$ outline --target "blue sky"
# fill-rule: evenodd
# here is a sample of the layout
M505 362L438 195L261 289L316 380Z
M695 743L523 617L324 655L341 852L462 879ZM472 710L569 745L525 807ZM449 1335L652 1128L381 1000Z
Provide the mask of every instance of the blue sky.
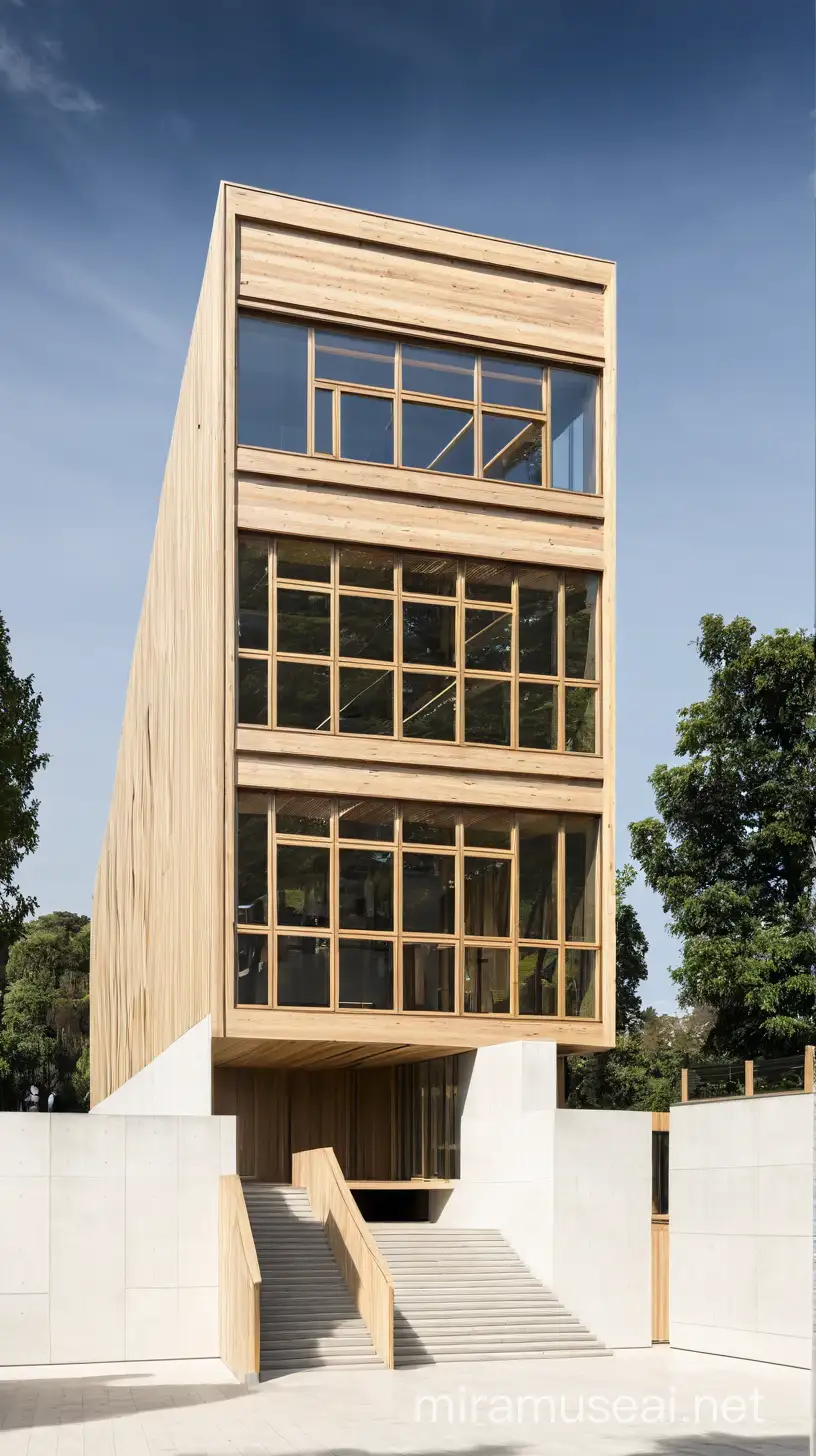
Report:
M514 0L274 0L138 0L0 0L0 436L2 440L0 594L18 670L34 673L44 697L43 744L53 758L41 781L41 843L21 878L43 907L88 910L113 774L124 695L170 429L219 178L616 259L619 267L619 515L618 752L619 858L626 858L626 824L650 811L649 770L672 755L676 709L705 691L692 643L702 612L747 613L761 631L813 621L814 489L813 11L807 0ZM662 1010L674 1001L666 969L677 955L654 897L640 885L634 894L652 945L649 997Z

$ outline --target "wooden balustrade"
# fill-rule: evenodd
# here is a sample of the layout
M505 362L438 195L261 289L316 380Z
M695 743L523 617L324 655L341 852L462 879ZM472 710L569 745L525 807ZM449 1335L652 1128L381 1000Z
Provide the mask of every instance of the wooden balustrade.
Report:
M336 1260L358 1310L370 1334L374 1349L389 1369L394 1367L393 1338L394 1289L390 1271L357 1206L332 1148L318 1148L295 1153L293 1159L292 1184L306 1190L312 1210L324 1226Z
M261 1275L240 1178L234 1174L220 1177L219 1185L219 1356L239 1379L251 1381L258 1378L260 1370L260 1299Z

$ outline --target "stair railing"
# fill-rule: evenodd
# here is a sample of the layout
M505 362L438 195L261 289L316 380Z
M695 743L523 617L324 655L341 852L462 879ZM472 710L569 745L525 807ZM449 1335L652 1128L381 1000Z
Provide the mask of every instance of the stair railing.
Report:
M235 1175L224 1175L219 1181L219 1356L238 1378L251 1384L258 1380L260 1369L260 1302L261 1274L240 1178Z
M375 1350L389 1370L394 1368L394 1289L390 1270L366 1224L347 1184L333 1149L328 1147L308 1150L293 1154L293 1184L306 1190L312 1211L324 1226L334 1255L360 1315L368 1330Z

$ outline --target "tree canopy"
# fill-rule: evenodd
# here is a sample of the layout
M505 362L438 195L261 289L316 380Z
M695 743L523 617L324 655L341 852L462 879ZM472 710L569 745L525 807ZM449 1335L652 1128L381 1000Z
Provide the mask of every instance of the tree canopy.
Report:
M816 1036L816 853L816 647L811 634L782 630L760 637L748 619L703 616L697 650L710 673L709 695L679 712L675 766L658 765L650 777L657 814L630 826L633 852L650 886L660 895L671 931L683 941L682 962L672 972L683 1008L707 1004L714 1012L708 1049L739 1058L796 1052Z
M9 632L0 614L0 967L9 947L20 932L24 923L36 908L36 900L23 894L15 882L15 875L23 858L35 848L38 840L38 818L39 804L34 797L34 777L48 761L48 756L38 751L39 731L42 698L35 692L32 676L20 677L15 674L12 663Z
M6 1108L20 1108L31 1085L39 1087L42 1108L53 1091L57 1110L87 1110L89 1083L89 990L90 922L87 916L57 911L30 921L9 951L0 1015L0 1083Z

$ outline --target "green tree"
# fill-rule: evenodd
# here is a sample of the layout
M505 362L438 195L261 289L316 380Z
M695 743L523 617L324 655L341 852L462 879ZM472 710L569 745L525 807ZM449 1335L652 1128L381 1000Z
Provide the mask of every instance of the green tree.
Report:
M715 1012L706 1049L739 1058L797 1052L816 1035L816 909L814 902L816 827L816 644L809 633L783 630L761 637L744 617L726 624L721 616L704 616L697 647L711 677L708 696L679 713L676 755L684 761L674 766L658 765L651 776L657 815L630 826L633 852L649 885L660 895L672 932L683 941L682 963L672 971L682 1007L706 1004Z
M19 1108L32 1084L40 1089L40 1106L45 1107L49 1093L54 1092L56 1110L82 1110L88 1106L89 1076L89 990L90 922L88 917L59 911L28 922L9 952L0 1019L0 1071L6 1108Z
M9 632L0 614L0 968L4 962L9 947L20 932L24 923L36 908L36 900L23 895L14 879L22 859L35 848L38 840L38 803L33 796L34 775L48 762L48 756L38 752L40 718L42 698L35 692L32 677L18 678L12 666Z

